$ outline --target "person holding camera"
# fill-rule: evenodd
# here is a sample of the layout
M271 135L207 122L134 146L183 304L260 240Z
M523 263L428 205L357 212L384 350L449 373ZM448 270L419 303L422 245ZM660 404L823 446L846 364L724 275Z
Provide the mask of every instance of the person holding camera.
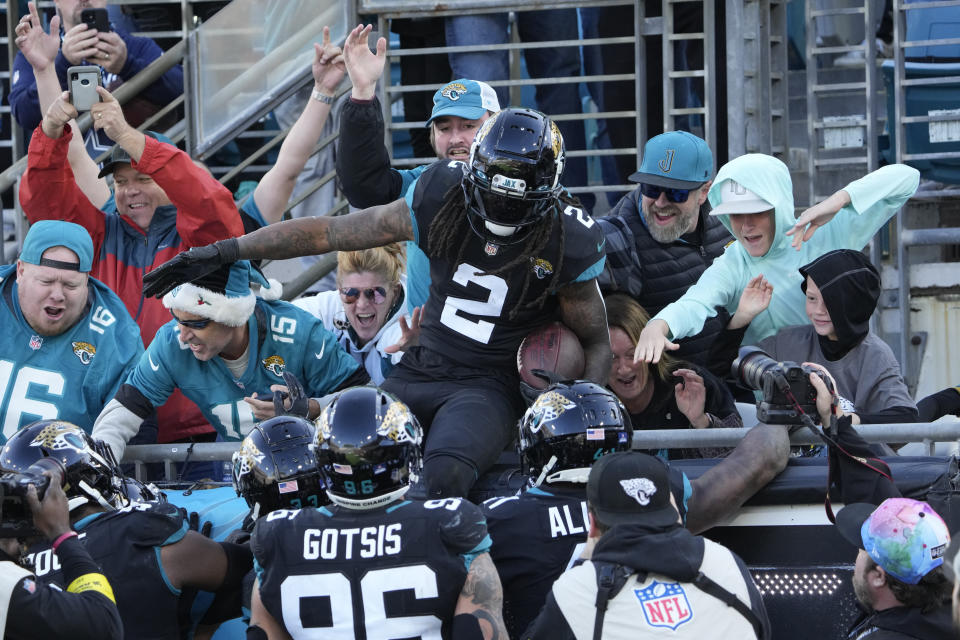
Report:
M16 538L0 538L0 636L5 640L24 640L30 638L65 638L71 640L93 640L116 639L123 637L123 629L111 585L70 526L67 498L62 487L63 475L60 469L46 469L43 473L49 481L40 501L36 484L30 483L26 491L25 500L33 515L33 524L37 531L52 542L51 548L59 561L67 587L65 591L38 583L34 575L19 565L19 544ZM24 474L10 478L18 484L31 477ZM0 522L0 531L6 532L8 521ZM0 485L0 497L5 488Z
M837 418L850 415L853 424L916 422L919 418L917 408L901 375L899 365L890 347L869 329L869 320L877 306L881 289L880 274L861 251L838 249L827 253L798 269L802 280L799 286L805 297L804 311L810 323L784 328L757 343L758 348L777 361L790 361L819 366L832 378L839 401ZM745 288L736 312L715 347L716 356L731 361L751 321L770 304L771 286L759 275ZM826 385L810 379L820 396L829 393ZM824 405L827 397L819 397L817 405Z
M675 340L699 333L706 319L715 315L718 305L735 312L741 292L753 278L761 274L773 287L769 306L753 320L745 334L745 344L755 344L785 327L809 322L803 311L804 295L797 287L801 280L797 268L834 249L861 249L916 191L920 173L912 167L899 164L888 165L852 182L795 218L792 183L788 167L781 161L765 154L747 154L730 161L720 169L708 193L712 211L737 239L725 251L680 298L657 313L644 330L635 350L635 360L658 362L664 350L677 350Z
M61 88L66 89L68 67L82 65L95 65L101 69L102 85L113 90L136 75L163 54L163 50L150 38L134 36L111 24L107 15L107 0L54 0L58 14L50 18L50 32L57 35L59 46L53 66ZM21 52L14 59L9 100L13 116L28 135L40 124L44 114L41 109L37 85L30 62ZM126 116L136 127L159 108L177 99L183 92L183 73L180 65L174 65L124 107ZM87 134L86 145L90 157L95 158L111 148L113 142L100 132L91 129ZM21 18L16 29L17 35L34 25L39 27L39 17L35 8Z

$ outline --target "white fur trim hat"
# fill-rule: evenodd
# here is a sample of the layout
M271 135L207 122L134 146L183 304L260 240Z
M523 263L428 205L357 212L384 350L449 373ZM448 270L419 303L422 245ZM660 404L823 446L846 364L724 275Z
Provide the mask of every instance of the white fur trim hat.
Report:
M246 259L220 269L193 282L178 286L163 297L163 303L166 308L180 310L207 318L219 323L236 327L245 325L255 308L256 296L250 285L254 284L259 285L259 296L266 300L278 300L282 293L282 285L276 280L266 278L259 269L253 266Z

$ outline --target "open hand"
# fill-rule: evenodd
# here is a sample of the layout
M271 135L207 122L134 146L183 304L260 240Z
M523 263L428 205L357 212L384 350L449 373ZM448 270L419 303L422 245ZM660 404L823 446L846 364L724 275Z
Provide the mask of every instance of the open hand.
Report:
M343 54L347 72L353 84L352 95L355 99L369 100L374 97L376 82L382 77L386 61L386 40L382 37L378 38L376 55L370 51L368 40L373 26L369 24L364 27L362 24L354 28L347 37L345 41Z
M391 354L405 351L411 347L417 345L419 341L420 328L422 311L423 307L417 307L412 310L409 325L405 316L400 316L398 321L401 331L401 339L396 343L385 348L384 351Z
M667 337L669 326L662 320L652 319L642 330L636 345L634 355L634 362L647 362L658 363L664 350L679 350L679 345L670 341Z
M748 325L758 314L767 309L772 297L774 287L760 274L750 280L741 294L737 309L727 326L731 329L736 329Z
M31 1L28 5L29 12L21 18L15 29L16 37L16 44L36 73L44 70L53 64L60 49L60 40L59 36L60 24L59 14L50 19L50 34L44 31L37 11L35 2Z
M688 419L694 428L703 428L709 426L709 418L704 411L706 398L705 384L702 377L696 372L690 369L682 368L675 370L672 374L684 380L675 384L675 400L678 408Z
M805 210L797 219L796 224L785 233L789 236L793 236L792 245L795 249L799 250L803 242L810 240L818 228L826 224L845 206L850 203L850 198L846 191L840 190L824 200Z

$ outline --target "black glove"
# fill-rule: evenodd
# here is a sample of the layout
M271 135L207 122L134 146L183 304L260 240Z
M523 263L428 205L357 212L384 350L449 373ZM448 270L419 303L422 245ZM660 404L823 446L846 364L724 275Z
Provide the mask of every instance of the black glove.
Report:
M239 257L239 246L236 238L231 238L201 247L196 247L181 253L148 273L144 274L143 280L144 284L143 291L145 297L155 296L160 298L179 285L193 281L214 271L224 265L236 262Z
M300 417L306 419L309 412L309 402L310 398L306 396L304 388L297 378L291 373L283 370L282 374L289 392L275 391L273 397L274 408L277 416L287 415ZM285 408L284 402L288 397L291 401L291 405L289 409Z
M189 531L190 530L196 531L205 537L210 538L212 530L213 524L211 521L207 520L200 524L200 516L198 512L189 512L187 519Z

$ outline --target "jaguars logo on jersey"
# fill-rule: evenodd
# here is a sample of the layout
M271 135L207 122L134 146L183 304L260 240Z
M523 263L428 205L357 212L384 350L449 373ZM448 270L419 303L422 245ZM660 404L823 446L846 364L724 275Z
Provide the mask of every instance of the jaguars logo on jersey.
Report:
M409 409L401 402L395 401L390 406L386 414L383 418L377 429L377 434L387 437L396 442L412 442L416 444L420 444L417 433L413 426Z
M79 342L72 342L73 353L77 356L84 365L88 365L96 354L96 347L90 343L78 341Z
M51 450L60 451L58 450L71 449L81 451L85 449L85 443L83 439L79 434L80 430L77 426L70 423L59 421L54 421L43 428L30 444L33 447L45 447Z
M272 355L263 360L262 363L266 370L278 377L281 377L285 368L285 362L283 358L277 355Z
M264 458L264 454L262 454L251 440L245 439L243 442L240 450L234 454L234 465L235 473L238 478L250 472L254 468L255 464L262 462Z
M541 258L531 258L531 262L533 263L533 270L537 278L542 280L553 273L553 265L548 261Z
M576 404L561 394L555 391L549 391L540 395L528 411L532 412L536 419L531 422L531 431L536 432L544 422L555 420L566 411L572 409L576 409Z
M459 100L463 95L467 93L467 87L461 83L456 82L452 82L441 89L441 95L446 98L455 102Z

